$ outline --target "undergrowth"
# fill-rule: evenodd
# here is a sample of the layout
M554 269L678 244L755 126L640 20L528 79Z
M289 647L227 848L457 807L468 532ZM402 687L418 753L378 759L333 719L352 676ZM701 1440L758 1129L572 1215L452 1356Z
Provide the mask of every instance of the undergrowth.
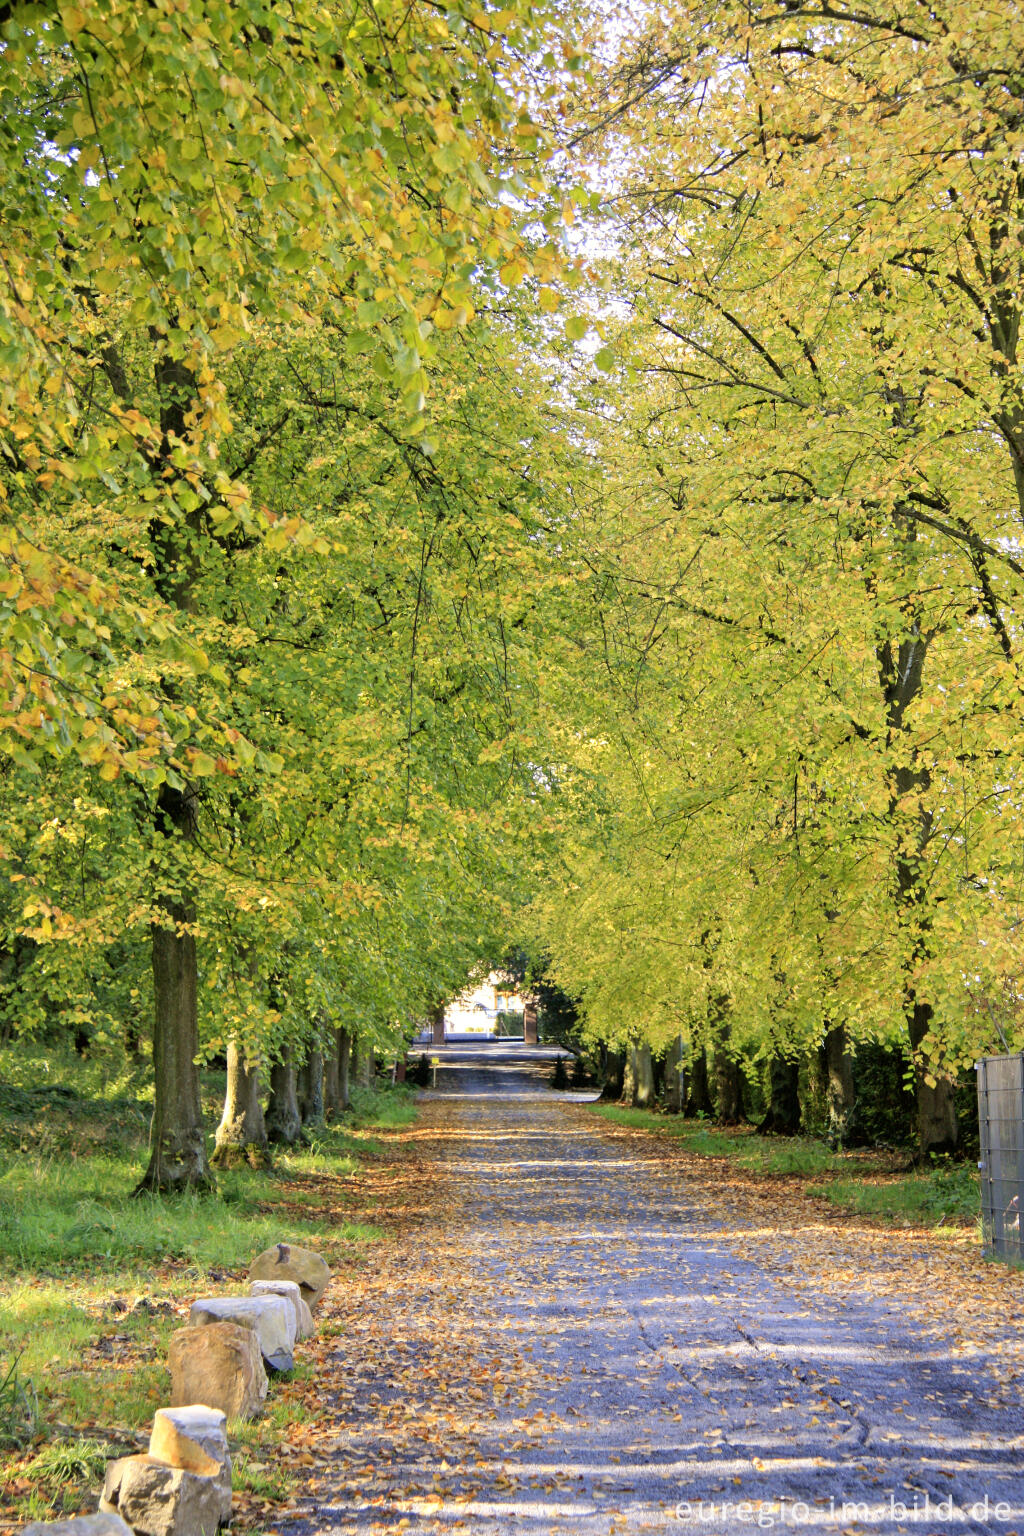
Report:
M765 1176L806 1176L816 1181L805 1186L806 1192L853 1214L887 1222L936 1226L969 1224L978 1220L979 1188L976 1170L968 1163L937 1161L931 1168L915 1171L894 1168L892 1155L880 1152L832 1152L824 1143L809 1137L764 1137L751 1130L719 1128L702 1121L602 1103L593 1107L602 1118L624 1127L649 1131L679 1142L688 1152L707 1158L723 1158L753 1174Z
M809 1137L779 1138L762 1137L751 1131L715 1127L705 1121L657 1114L650 1111L615 1105L599 1104L594 1106L595 1111L604 1118L625 1127L653 1131L681 1142L687 1151L710 1157L728 1157L751 1171L769 1174L811 1174L842 1165L842 1155L833 1153L821 1142Z
M924 1172L857 1180L843 1179L810 1187L808 1192L855 1213L895 1223L959 1226L979 1220L979 1185L977 1172L968 1164L953 1164L946 1167L940 1165Z

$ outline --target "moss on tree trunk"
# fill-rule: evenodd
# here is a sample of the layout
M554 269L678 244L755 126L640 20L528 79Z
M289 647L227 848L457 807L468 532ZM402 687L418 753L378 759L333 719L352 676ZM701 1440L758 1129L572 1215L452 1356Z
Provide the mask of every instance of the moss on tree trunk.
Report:
M224 1108L211 1161L217 1167L249 1166L255 1169L265 1169L271 1166L267 1132L259 1095L259 1077L257 1065L248 1063L240 1046L232 1039L227 1048L227 1082Z

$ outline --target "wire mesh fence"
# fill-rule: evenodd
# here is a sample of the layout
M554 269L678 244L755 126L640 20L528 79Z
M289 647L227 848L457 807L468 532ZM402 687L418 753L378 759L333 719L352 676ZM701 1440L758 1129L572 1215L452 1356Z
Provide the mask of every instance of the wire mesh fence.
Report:
M983 1239L986 1250L996 1256L1017 1263L1024 1263L1024 1246L1022 1242L1021 1215L1024 1204L1024 1053L984 1058L976 1064L979 1107L981 1158L980 1162Z

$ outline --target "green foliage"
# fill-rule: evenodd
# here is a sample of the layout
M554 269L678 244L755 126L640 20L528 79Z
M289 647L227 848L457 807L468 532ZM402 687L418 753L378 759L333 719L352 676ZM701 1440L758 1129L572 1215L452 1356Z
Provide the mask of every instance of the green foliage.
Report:
M729 2L714 9L647 7L624 32L593 113L587 157L601 156L607 195L592 228L611 255L602 284L623 299L611 350L626 366L604 378L577 378L575 400L604 475L569 543L588 580L577 611L581 657L566 754L592 800L564 843L558 888L538 892L531 937L551 953L553 977L581 1001L589 1037L618 1044L642 1037L658 1050L679 1032L696 1048L721 1042L747 1063L783 1052L804 1060L839 1026L854 1048L891 1047L889 1088L867 1135L902 1136L901 1062L911 1063L918 1092L965 1075L976 1053L1022 1043L1017 933L1021 868L1020 714L1024 412L1018 342L1024 227L1018 181L1019 120L991 70L1012 69L1013 5L998 3L982 21L954 0L910 24L876 4L832 16L826 34L810 11ZM952 37L963 68L943 95Z
M900 1142L908 1115L897 1063L910 1062L918 1091L959 1078L979 1051L1019 1043L1020 735L1024 403L1018 358L1022 223L1013 5L1000 0L980 17L951 0L911 23L873 4L829 19L765 3L644 9L602 41L574 7L391 4L364 14L331 1L185 0L171 8L60 3L4 9L2 224L10 233L0 294L0 750L0 1041L16 1033L145 1060L154 1002L149 939L179 902L193 938L204 1056L235 1040L263 1064L326 1042L339 1024L386 1051L514 936L546 956L542 1027L563 1042L685 1041L744 1061L757 1100L759 1065L780 1052L806 1060L841 1026L865 1076L860 1135ZM550 317L584 276L592 288L560 325Z
M112 781L123 771L150 782L185 772L206 778L234 763L272 770L274 755L186 705L156 674L228 681L186 619L192 554L154 599L129 573L149 543L162 555L188 547L202 523L215 544L261 533L278 552L288 544L328 551L300 516L278 519L252 502L245 479L218 456L235 419L228 393L232 368L255 328L306 330L320 318L330 322L345 360L390 388L400 438L426 447L424 405L436 341L473 318L477 274L508 269L550 280L559 268L552 244L525 236L509 209L534 203L539 130L523 107L522 50L543 45L549 19L533 8L509 8L499 28L459 9L416 4L371 16L304 0L285 15L264 0L191 0L165 13L114 0L100 11L61 0L40 25L31 7L13 6L5 19L3 223L11 231L0 304L0 422L19 448L8 455L2 491L14 521L0 537L7 573L0 664L8 706L0 727L7 752L31 775L47 756L73 752ZM103 565L100 552L114 547L129 558Z
M939 1167L924 1173L871 1181L835 1180L826 1184L810 1186L808 1191L856 1214L872 1216L885 1221L959 1226L979 1221L980 1192L977 1172L968 1165L956 1165L949 1167Z

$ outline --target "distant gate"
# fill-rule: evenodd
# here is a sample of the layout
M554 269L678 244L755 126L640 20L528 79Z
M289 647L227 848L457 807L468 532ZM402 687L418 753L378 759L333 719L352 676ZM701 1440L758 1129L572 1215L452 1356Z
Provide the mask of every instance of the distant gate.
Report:
M1017 1263L1024 1263L1021 1217L1024 1206L1024 1053L985 1058L976 1063L978 1094L981 1153L981 1200L984 1242L986 1249L996 1256Z

